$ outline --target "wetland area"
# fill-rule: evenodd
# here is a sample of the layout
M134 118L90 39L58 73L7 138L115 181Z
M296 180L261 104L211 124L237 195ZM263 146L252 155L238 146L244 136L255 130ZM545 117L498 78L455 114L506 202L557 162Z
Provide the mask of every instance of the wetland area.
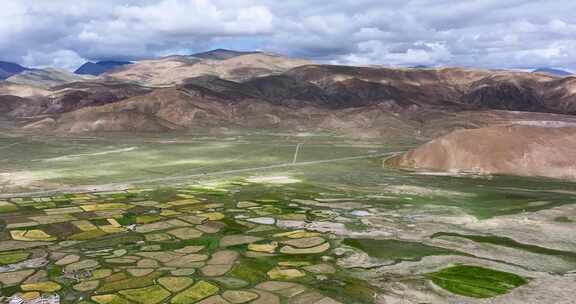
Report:
M475 178L408 173L381 167L386 154L405 151L419 144L412 140L369 141L322 134L231 133L224 135L120 135L101 137L0 136L0 292L4 303L82 303L115 304L132 303L254 303L259 304L408 303L575 303L576 277L576 184L547 179L508 177Z

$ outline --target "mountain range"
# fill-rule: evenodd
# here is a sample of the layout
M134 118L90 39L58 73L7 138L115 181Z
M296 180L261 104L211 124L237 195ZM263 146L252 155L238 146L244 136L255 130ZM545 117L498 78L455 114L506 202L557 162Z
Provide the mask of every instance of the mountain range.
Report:
M73 132L112 131L160 131L225 125L230 127L283 128L306 130L326 129L350 134L359 133L363 136L380 136L390 133L416 133L428 136L446 132L455 128L491 124L497 120L508 121L519 117L532 123L543 123L549 120L572 121L576 112L576 77L558 77L545 74L513 71L454 68L415 68L403 69L326 65L315 64L309 61L260 52L239 52L219 49L213 51L186 56L173 56L118 65L98 76L77 75L52 69L23 71L0 84L0 98L13 100L4 114L28 129L38 124L36 120L49 120L54 131ZM114 124L102 124L104 117L113 118ZM485 117L470 119L488 113L491 119ZM18 103L14 104L14 97L20 98ZM557 114L548 117L542 113Z
M14 122L15 131L69 133L104 132L163 132L202 129L220 130L233 128L248 129L272 129L296 131L328 131L356 137L381 138L403 136L425 140L444 135L456 130L506 126L511 124L538 127L576 127L576 77L560 77L546 73L458 68L390 68L326 65L279 55L260 52L239 52L221 49L189 56L171 56L115 65L96 76L65 73L55 70L24 70L0 83L0 115ZM19 70L12 66L10 72Z

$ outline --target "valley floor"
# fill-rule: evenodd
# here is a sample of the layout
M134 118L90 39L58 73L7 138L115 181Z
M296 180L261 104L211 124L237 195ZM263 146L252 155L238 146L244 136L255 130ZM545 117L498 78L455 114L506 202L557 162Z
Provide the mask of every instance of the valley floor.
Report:
M48 295L63 303L464 303L574 303L573 291L576 287L576 192L573 184L551 180L507 177L471 178L409 174L382 168L380 155L407 150L417 143L406 138L387 142L356 140L324 134L279 134L267 133L212 135L127 136L67 138L0 136L0 182L3 189L0 194L0 283L5 301L19 297L30 303Z

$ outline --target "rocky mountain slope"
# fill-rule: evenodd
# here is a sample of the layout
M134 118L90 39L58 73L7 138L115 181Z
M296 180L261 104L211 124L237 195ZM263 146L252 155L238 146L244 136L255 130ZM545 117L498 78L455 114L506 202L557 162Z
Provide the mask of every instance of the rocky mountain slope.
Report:
M208 128L233 127L242 128L273 128L304 131L320 129L340 131L345 134L375 137L415 131L415 127L411 122L400 119L385 107L377 105L360 109L353 108L333 110L302 103L295 106L270 103L265 100L246 96L238 98L234 93L219 93L192 84L156 90L148 94L134 97L104 106L87 108L64 114L57 120L56 131L68 133L111 131L162 131L188 129L197 127Z
M92 107L99 106L119 101L134 96L145 94L151 91L149 88L142 87L138 85L112 82L77 82L54 87L48 90L41 91L41 94L34 95L21 102L7 114L13 117L32 117L37 116L42 117L46 115L57 115L64 113L87 107Z
M574 161L574 151L576 151L576 127L560 127L556 128L533 126L512 125L465 130L459 130L431 141L405 154L387 160L385 165L408 169L441 171L455 173L469 173L485 175L507 175L536 176L576 180L576 161Z

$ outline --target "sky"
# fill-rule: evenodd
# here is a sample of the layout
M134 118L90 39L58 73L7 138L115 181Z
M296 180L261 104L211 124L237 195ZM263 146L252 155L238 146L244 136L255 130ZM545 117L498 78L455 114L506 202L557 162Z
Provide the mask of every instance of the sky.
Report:
M576 1L566 0L288 0L10 0L3 0L0 15L0 60L15 62L31 67L54 67L72 70L86 61L109 60L138 60L176 54L184 55L216 48L265 51L314 60L323 63L363 65L412 66L416 65L497 68L557 67L576 71Z

